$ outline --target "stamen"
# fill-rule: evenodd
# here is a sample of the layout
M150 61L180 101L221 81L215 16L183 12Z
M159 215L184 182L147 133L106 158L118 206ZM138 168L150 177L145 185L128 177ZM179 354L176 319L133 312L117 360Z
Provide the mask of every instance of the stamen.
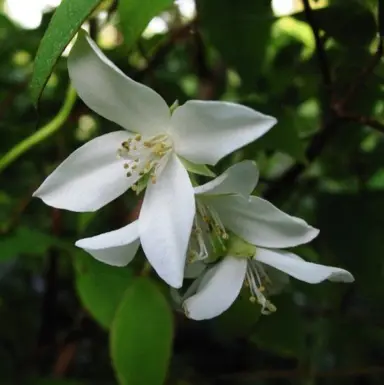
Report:
M221 244L224 245L221 239L227 240L229 237L224 225L221 220L217 212L210 206L197 201L197 209L202 218L205 223L209 226L210 230L215 232L219 239Z
M261 313L267 315L271 313L276 311L276 307L268 300L265 294L267 290L266 286L262 283L272 284L269 278L261 264L254 261L249 260L246 275L246 286L248 286L252 296L248 299L253 303L257 302L262 306Z
M123 167L126 171L126 176L129 177L135 176L139 178L148 175L152 183L156 183L157 178L156 175L158 170L162 163L164 157L168 152L172 150L172 144L168 135L164 134L158 134L152 137L146 138L143 140L142 134L137 134L134 136L129 138L121 143L121 147L117 151L118 158L122 158L127 161L123 163ZM137 190L138 186L132 186L133 191Z
M189 262L193 262L197 260L202 260L206 259L209 255L208 249L206 245L206 239L204 238L204 234L203 230L200 225L197 217L195 215L189 246L188 256Z

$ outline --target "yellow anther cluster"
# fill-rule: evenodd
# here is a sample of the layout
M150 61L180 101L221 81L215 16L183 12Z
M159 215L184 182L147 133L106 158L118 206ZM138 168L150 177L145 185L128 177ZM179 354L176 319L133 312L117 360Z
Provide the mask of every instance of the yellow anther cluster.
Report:
M153 184L157 182L156 175L161 159L173 148L167 135L163 134L156 135L150 138L143 139L142 134L137 134L134 136L129 138L121 143L121 146L117 152L119 158L123 158L127 160L123 166L126 171L126 176L131 177L134 175L141 177L148 174L148 179ZM135 187L132 188L135 192Z

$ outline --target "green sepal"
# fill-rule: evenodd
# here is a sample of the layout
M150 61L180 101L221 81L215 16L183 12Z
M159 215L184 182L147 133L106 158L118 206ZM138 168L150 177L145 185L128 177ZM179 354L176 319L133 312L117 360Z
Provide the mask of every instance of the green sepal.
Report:
M185 159L186 158L179 157L179 158L184 166L189 172L200 175L211 177L216 177L216 174L212 171L206 165L202 164L196 164Z
M218 259L223 258L226 254L227 256L227 244L228 240L222 238L217 235L213 232L210 234L211 240L212 249L207 259L207 262L210 263L216 262Z
M179 102L178 100L174 100L176 101L170 106L170 111L172 115L173 113L179 106Z
M136 187L134 190L136 194L137 195L138 195L147 187L148 183L151 183L150 177L151 177L150 173L145 173L136 183Z
M233 233L229 233L229 238L227 244L227 249L226 254L229 256L241 258L251 258L255 255L256 251L256 246L249 243L244 240Z

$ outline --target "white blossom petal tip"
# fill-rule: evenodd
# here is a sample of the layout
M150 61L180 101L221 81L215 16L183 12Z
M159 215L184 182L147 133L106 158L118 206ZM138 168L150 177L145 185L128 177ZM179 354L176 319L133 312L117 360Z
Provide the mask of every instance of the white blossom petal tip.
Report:
M213 318L221 314L229 308L239 295L244 281L247 265L246 259L241 259L230 257L226 257L214 267L207 272L201 281L197 289L196 293L184 301L183 306L185 313L187 317L196 320L203 320Z
M164 99L152 89L131 79L126 75L113 63L109 60L85 31L80 31L73 47L68 57L68 69L71 80L78 94L87 106L100 115L132 132L138 132L144 135L155 135L166 131L170 124L170 111Z
M260 247L280 248L293 247L310 242L319 234L319 230L311 226L300 218L291 216L283 212L266 200L252 195L248 200L240 196L221 196L216 199L215 206L220 216L222 221L226 227L250 243Z
M212 195L235 194L240 194L247 198L248 198L256 186L259 178L259 172L256 163L250 160L247 160L240 162L233 165L216 178L203 185L195 187L194 191L196 195Z
M48 205L57 208L78 212L87 212L96 211L122 194L138 179L133 176L130 178L126 177L123 168L123 162L117 158L117 151L122 141L126 140L129 135L126 131L118 131L100 136L88 142L76 150L66 159L49 175L38 189L32 195L41 199Z
M343 269L336 267L323 265L306 261L294 254L286 251L269 249L258 247L254 259L259 262L269 265L297 279L308 283L315 284L328 280L335 282L335 281L348 283L354 281L353 275L349 272Z
M263 114L243 105L228 102L212 101L203 101L191 100L176 109L171 118L171 131L174 138L175 151L188 160L200 164L200 163L214 165L223 157L240 148L254 141L263 135L278 121L274 118Z
M75 243L76 246L83 249L96 259L107 264L114 266L126 266L134 257L140 244L138 232L138 227L137 220L117 230L112 231L88 238L86 238L79 240Z
M355 281L355 279L353 275L348 271L340 268L334 268L334 271L329 274L328 280L329 280L333 282L339 282L350 283Z

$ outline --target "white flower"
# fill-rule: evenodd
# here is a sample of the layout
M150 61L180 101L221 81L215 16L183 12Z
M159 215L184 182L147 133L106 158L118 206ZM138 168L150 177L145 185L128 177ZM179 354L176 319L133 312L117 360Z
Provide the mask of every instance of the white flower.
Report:
M227 195L218 195L214 192L219 190L224 183L216 180L208 184L198 188L201 193L197 198L198 216L200 220L195 221L195 227L192 235L200 241L190 242L189 253L194 262L186 267L186 278L200 276L186 293L183 307L188 317L197 320L209 319L219 315L229 308L239 294L244 282L251 292L251 300L261 304L263 314L276 309L266 296L273 293L275 286L274 277L279 281L288 279L287 275L312 284L321 282L327 279L334 281L353 282L353 277L347 270L308 262L292 253L279 249L307 243L317 236L319 231L302 220L284 213L267 201L253 196L246 198L252 190L244 188L245 179L238 179L238 184L229 189L227 177ZM226 256L209 269L206 263L212 262L210 254L218 243L221 234L222 246L221 252ZM209 226L210 232L204 237L204 224ZM237 186L242 195L235 194Z
M119 229L92 237L78 240L75 245L82 248L90 254L96 259L107 264L115 266L126 266L134 257L140 244L140 238L139 234L141 215L139 219ZM230 168L224 173L212 181L203 186L196 188L198 194L203 193L203 190L207 190L207 194L229 194L236 185L240 192L249 195L256 183L258 175L257 169L252 161L244 161ZM179 254L177 259L171 263L160 247L159 251L147 254L147 258L157 273L169 284L174 287L180 287L180 274L182 281L185 262L185 254ZM147 240L142 240L143 250L147 249L144 244ZM164 242L168 242L165 238Z
M92 140L75 151L49 176L34 194L47 204L59 208L81 212L97 210L122 194L141 178L146 177L149 181L147 186L138 224L138 230L145 253L152 263L158 253L164 255L161 265L153 265L161 277L176 288L182 283L185 252L187 248L195 211L194 191L187 172L179 158L181 157L193 163L214 165L224 156L260 137L277 122L274 118L264 115L244 106L226 102L208 101L189 101L171 113L165 101L155 91L129 78L104 56L93 41L81 30L68 58L68 66L70 77L81 99L93 110L103 117L120 125L124 130L109 133Z

